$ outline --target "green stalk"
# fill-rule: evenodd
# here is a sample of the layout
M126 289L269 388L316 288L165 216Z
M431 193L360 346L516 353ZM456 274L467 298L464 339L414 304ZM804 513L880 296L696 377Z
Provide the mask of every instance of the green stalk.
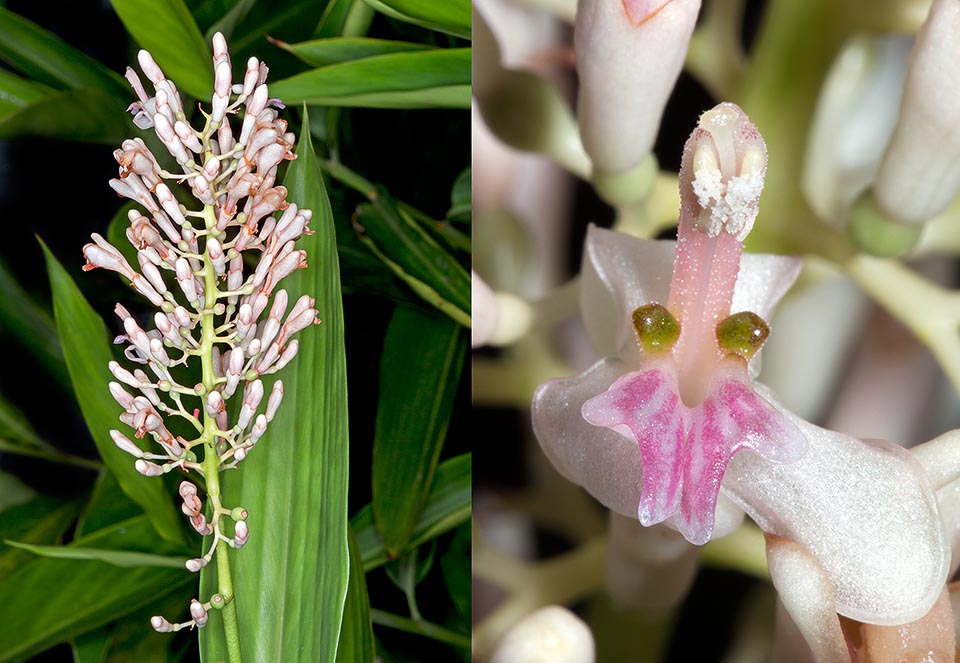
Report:
M202 364L202 380L205 396L216 388L212 354L216 325L214 309L217 303L218 288L216 274L206 246L203 253L204 296L204 304L201 320L201 342L199 350ZM216 552L219 592L224 597L224 606L221 610L228 654L230 663L242 663L236 607L229 560L229 548L224 545L218 545ZM204 448L203 470L205 475L207 493L213 509L213 527L218 532L223 509L220 500L221 490L219 472L220 458L216 448L216 420L202 407L204 422L202 437ZM213 206L207 205L204 209L204 219L209 238L216 232L215 225L216 221Z

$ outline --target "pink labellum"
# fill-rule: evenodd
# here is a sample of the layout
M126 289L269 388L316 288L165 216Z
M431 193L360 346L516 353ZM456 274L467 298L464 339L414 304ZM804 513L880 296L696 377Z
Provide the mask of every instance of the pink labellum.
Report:
M622 0L625 13L632 24L637 27L653 16L662 9L665 5L669 4L670 0Z
M585 402L582 408L583 419L594 425L607 427L638 441L642 463L642 491L638 512L640 522L646 526L661 522L675 513L679 507L682 484L682 474L685 413L678 392L676 377L669 367L628 373L617 379L607 391Z
M733 455L744 449L755 451L767 460L782 462L791 462L799 459L806 451L808 443L798 428L754 391L744 376L723 375L714 381L706 398L692 413L683 472L684 489L677 523L680 530L689 541L696 544L706 543L712 535L718 495L727 466Z

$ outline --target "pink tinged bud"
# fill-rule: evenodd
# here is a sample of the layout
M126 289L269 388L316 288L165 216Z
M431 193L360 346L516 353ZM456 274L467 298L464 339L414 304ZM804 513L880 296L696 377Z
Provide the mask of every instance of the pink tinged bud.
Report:
M239 255L235 258L230 260L228 267L227 285L230 290L238 290L243 282L243 264L242 259Z
M150 342L150 352L154 359L163 366L169 366L170 362L169 356L167 354L160 339L152 339Z
M874 187L875 197L881 209L896 219L906 223L918 223L929 219L943 211L960 190L960 97L955 93L960 86L960 70L955 66L960 58L960 5L951 0L935 0L919 33L912 51L897 126L881 163Z
M166 78L163 72L156 63L150 53L145 50L139 50L137 58L142 70L149 80L155 85Z
M190 610L191 615L197 627L201 628L206 625L208 619L208 615L206 610L200 602L195 599L191 601Z
M206 566L207 562L205 558L193 558L195 559L190 559L185 562L185 566L188 571L195 573L199 571ZM204 615L204 624L206 620L205 613ZM191 614L193 614L193 610L191 605ZM202 626L198 622L197 626Z
M254 319L258 319L264 310L269 302L269 297L264 293L259 291L254 294L250 300L250 304L252 309L252 314Z
M177 225L183 226L186 220L174 195L166 184L162 183L156 187L156 195L165 212L170 216Z
M139 293L151 302L154 306L161 306L164 301L163 297L158 293L154 287L141 276L137 273L134 277L131 283L132 287Z
M135 470L145 476L151 477L160 476L164 474L163 468L156 464L142 459L138 459L135 464Z
M279 321L271 315L262 326L259 338L262 347L267 347L275 340L276 336L279 331L281 326Z
M189 481L182 481L178 489L179 494L184 498L197 495L198 493L197 487Z
M240 414L238 418L238 424L241 429L245 429L250 423L256 410L259 406L264 394L263 383L258 379L247 384L244 393L243 402Z
M108 386L110 393L119 405L124 408L124 410L130 411L134 402L134 397L130 395L127 391L123 389L119 383L114 382L110 382Z
M277 263L273 268L265 285L265 288L269 293L273 287L296 270L307 266L306 251L300 250L289 254Z
M253 357L257 356L260 353L262 346L260 339L256 338L252 338L245 349L248 356ZM256 330L256 326L254 326L254 331Z
M193 178L188 182L193 189L195 197L205 204L212 205L214 204L214 198L211 190L210 183L202 174Z
M118 250L107 242L99 235L95 233L91 236L95 242L86 244L83 249L83 253L88 262L83 268L84 272L97 268L104 268L119 273L127 279L132 281L137 274Z
M147 101L149 97L139 77L131 67L127 67L125 73L125 77L130 84L137 96L139 101L142 103Z
M161 295L167 291L166 285L157 267L143 253L139 253L138 258L143 275L154 289ZM151 302L158 306L162 304L162 297L161 303Z
M183 306L178 306L173 310L173 315L177 323L183 328L192 329L194 322L187 310Z
M175 123L173 128L177 136L184 145L193 152L198 154L203 151L203 147L194 130L188 126L185 122L178 120Z
M181 257L176 260L176 278L188 302L196 306L200 305L200 298L196 286L196 282L189 264L187 260Z
M264 414L261 414L257 416L251 432L250 443L255 444L262 436L266 431L268 422Z
M249 535L248 527L245 521L240 521L235 524L235 529L234 546L239 549L248 541Z
M203 513L195 516L190 517L190 523L201 536L205 536L209 534L213 531L207 522Z
M288 295L285 290L281 289L274 294L274 302L271 308L269 316L277 320L282 319L288 304Z
M253 93L259 78L259 61L254 57L250 57L247 62L247 65L243 82L242 94L245 96L249 96Z
M219 391L211 391L208 395L205 401L205 408L207 412L211 417L215 417L224 407L224 401L222 396Z
M259 287L264 281L269 271L273 264L274 257L270 254L264 254L258 264L253 276L252 282L251 282L254 287Z
M209 238L207 245L207 251L210 259L215 269L217 276L220 276L224 274L226 267L226 261L224 252L219 242L214 238Z
M232 72L229 62L219 62L215 68L215 91L212 101L211 121L216 122L221 122L225 115L226 110L229 104Z
M173 629L173 625L163 617L158 615L156 615L151 617L150 622L153 629L158 632L163 633L171 632Z
M248 161L253 161L256 154L263 148L276 142L278 134L275 129L264 128L257 131L253 136L250 142L244 152L244 158Z
M234 138L232 129L229 122L223 122L217 132L217 136L221 151L220 154L226 154L233 150L236 143Z
M279 358L276 365L276 370L281 370L292 361L298 352L299 344L299 340L293 339L287 346Z
M142 450L119 431L115 430L110 430L110 435L116 446L125 452L137 458L142 458L143 454Z
M231 350L229 357L229 362L227 371L227 375L234 374L238 375L242 372L244 363L244 353L243 349L238 347Z
M110 361L108 367L111 373L116 379L125 384L136 389L140 389L140 381L134 377L134 375L115 361Z
M700 6L700 0L623 0L600 0L592 2L580 1L576 15L575 46L580 84L578 100L578 121L584 148L593 160L597 171L619 173L633 168L650 152L656 137L664 108L682 67Z
M227 413L225 409L217 415L216 420L217 427L221 430L228 430L228 424Z
M175 132L172 123L162 113L157 113L153 119L157 133L170 154L181 164L186 164L192 162L192 159L185 147Z
M234 453L234 458L237 462L241 462L246 458L247 454L247 447L238 447Z
M281 380L277 380L274 384L268 402L265 414L268 422L272 422L273 419L282 401L284 393L283 384Z

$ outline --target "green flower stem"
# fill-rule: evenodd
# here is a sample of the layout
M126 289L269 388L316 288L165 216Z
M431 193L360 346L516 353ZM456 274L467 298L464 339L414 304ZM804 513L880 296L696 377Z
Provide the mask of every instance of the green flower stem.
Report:
M464 649L469 648L471 640L469 636L456 633L438 625L422 620L415 620L381 610L371 608L370 615L373 623L403 631L417 634Z
M201 320L201 340L199 349L202 365L202 383L207 395L216 388L212 351L216 340L216 323L214 309L217 303L218 287L216 273L206 247L203 253L204 303ZM229 548L225 545L217 545L216 555L219 591L226 603L221 611L229 659L230 663L242 663L236 607L229 560ZM220 501L221 490L219 473L220 467L220 458L216 448L216 432L218 428L215 420L203 406L203 430L202 437L204 449L203 469L206 481L206 490L213 510L212 523L216 536L219 532L224 510ZM216 220L213 206L206 205L203 212L206 229L209 237L216 233Z
M945 289L930 282L898 262L859 255L848 260L842 265L848 274L879 304L914 333L917 338L929 348L956 390L960 392L960 293Z

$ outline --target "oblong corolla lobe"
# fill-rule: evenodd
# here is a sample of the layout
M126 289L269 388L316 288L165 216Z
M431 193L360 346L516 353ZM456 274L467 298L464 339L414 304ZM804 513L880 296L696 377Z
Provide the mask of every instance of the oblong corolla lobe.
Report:
M920 619L932 608L947 578L950 554L935 496L923 469L907 450L891 443L860 440L810 424L768 398L774 406L799 429L809 444L809 451L794 463L768 463L755 454L737 454L728 466L723 489L764 531L795 541L813 553L834 586L837 613L858 621L883 625L894 625Z

